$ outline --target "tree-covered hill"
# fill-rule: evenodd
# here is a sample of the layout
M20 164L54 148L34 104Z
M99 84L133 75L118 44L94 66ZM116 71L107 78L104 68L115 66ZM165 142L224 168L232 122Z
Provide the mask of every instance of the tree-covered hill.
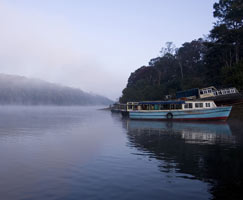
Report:
M31 79L20 76L8 75L4 74L0 74L0 104L3 105L9 104L16 105L108 105L112 103L112 101L105 97L91 94L83 92L82 90L58 85L35 79Z
M211 86L212 85L223 87L224 86L234 86L241 90L243 89L243 0L220 0L213 5L214 9L214 17L217 19L207 38L203 39L199 38L189 42L185 42L180 48L176 48L171 41L166 43L166 47L162 48L161 52L161 56L151 59L148 66L142 66L130 75L127 85L123 92L120 102L147 100L162 100L166 94L173 94L177 91L191 88Z

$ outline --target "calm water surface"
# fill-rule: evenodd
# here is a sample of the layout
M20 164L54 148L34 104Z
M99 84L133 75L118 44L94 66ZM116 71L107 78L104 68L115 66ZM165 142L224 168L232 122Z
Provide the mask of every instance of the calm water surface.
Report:
M241 199L243 195L243 107L235 109L228 123L174 123L154 121L137 121L122 119L120 115L100 110L96 107L11 107L0 107L0 200L17 199L26 200L32 199L125 199L168 199L172 200L179 199Z

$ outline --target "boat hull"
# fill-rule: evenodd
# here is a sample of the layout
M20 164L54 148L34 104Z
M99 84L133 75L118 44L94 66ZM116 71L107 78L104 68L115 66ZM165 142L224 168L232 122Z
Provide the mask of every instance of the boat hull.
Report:
M186 110L171 110L159 111L155 110L143 111L130 111L129 114L129 118L133 119L158 120L227 120L230 114L232 107L230 106L226 106L228 107L220 107L208 109L204 109Z

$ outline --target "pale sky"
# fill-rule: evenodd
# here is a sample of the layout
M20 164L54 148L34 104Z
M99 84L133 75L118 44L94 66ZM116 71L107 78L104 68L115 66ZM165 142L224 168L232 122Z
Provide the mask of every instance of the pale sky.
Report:
M121 95L130 74L143 65L147 65L150 59L158 56L161 48L169 41L174 42L178 48L184 43L208 34L213 25L213 5L216 0L99 0L4 0L0 0L0 73L20 75L32 78L37 78L51 82L82 89L84 91L103 95L114 100Z

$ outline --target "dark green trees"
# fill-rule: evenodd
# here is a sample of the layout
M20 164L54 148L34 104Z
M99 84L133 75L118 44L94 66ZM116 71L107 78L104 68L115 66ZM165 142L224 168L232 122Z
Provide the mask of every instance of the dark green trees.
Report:
M182 47L178 49L176 56L177 62L178 62L181 74L182 84L182 88L185 89L192 87L199 87L203 85L204 78L205 76L205 72L204 59L206 51L206 48L202 39L197 39L199 40L194 40L191 42L187 42L182 45ZM193 85L190 83L193 82Z
M206 45L207 45L208 49L205 61L207 66L208 72L208 81L214 78L217 84L222 84L233 85L238 87L238 88L242 89L243 85L239 83L239 81L233 79L239 79L238 74L236 77L235 75L235 71L241 71L242 67L243 51L243 43L242 45L243 37L243 0L219 0L219 2L214 4L214 16L217 20L213 28L210 33L209 38Z
M178 49L176 49L172 42L166 43L166 47L161 49L161 56L150 60L149 66L144 66L132 73L128 80L127 86L123 91L122 97L120 99L121 102L142 100L162 100L165 94L173 94L174 92L179 90L213 85L218 86L234 86L239 89L243 89L243 0L220 0L214 4L214 15L216 21L207 39L204 40L200 39L185 43Z
M123 95L120 99L121 102L133 101L146 100L159 100L163 99L165 94L173 94L177 91L182 89L186 89L197 86L198 87L203 85L202 77L204 73L203 59L205 51L205 47L202 39L201 39L190 42L184 43L181 48L177 49L174 46L171 42L167 43L165 48L162 48L161 54L163 56L151 59L148 66L144 66L140 68L130 75L127 86L123 91Z
M243 28L243 1L241 0L220 0L219 3L215 3L214 6L214 17L218 18L216 23L214 27L211 32L210 36L214 41L217 44L225 45L227 50L227 55L226 64L230 66L232 62L238 64L243 55L242 56L242 52L239 50L242 50Z

